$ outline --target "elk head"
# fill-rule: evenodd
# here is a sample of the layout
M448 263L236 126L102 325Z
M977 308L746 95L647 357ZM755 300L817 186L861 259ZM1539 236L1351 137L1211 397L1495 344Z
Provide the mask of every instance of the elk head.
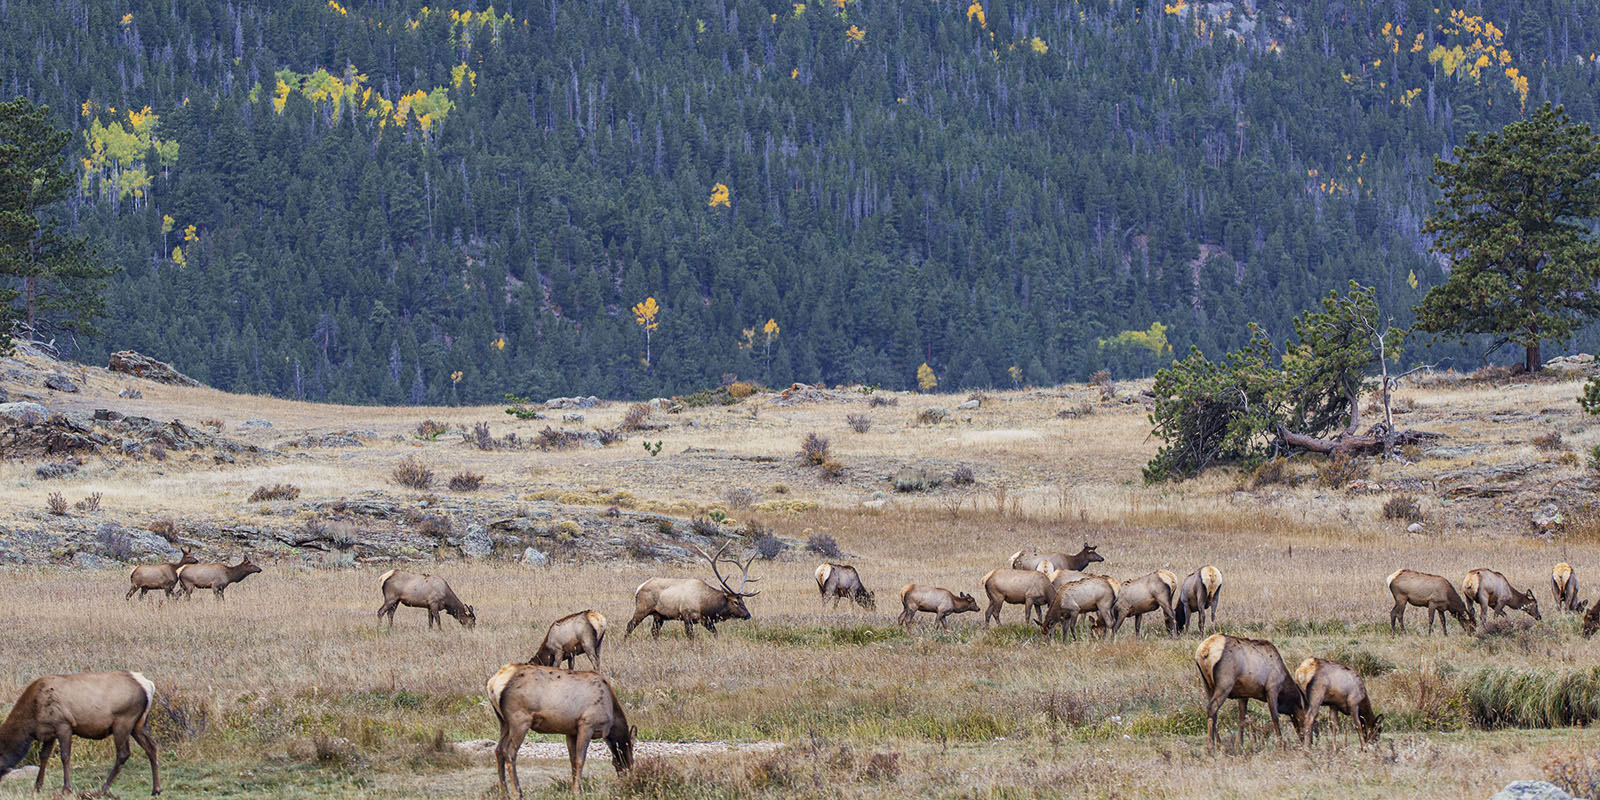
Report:
M1519 593L1513 588L1513 600L1508 605L1529 614L1536 620L1542 619L1535 594L1531 588L1525 593Z
M190 548L184 547L181 551L181 555L177 565L181 566L200 563Z
M475 627L476 619L473 606L464 604L463 609L460 613L450 612L462 626L471 629Z
M955 596L954 611L958 612L971 611L979 610L979 604L971 594L963 592Z
M736 619L750 619L751 617L743 599L758 595L760 591L752 592L744 592L745 586L750 582L759 581L759 578L749 578L748 568L758 554L752 551L743 563L733 559L723 559L723 554L730 543L725 541L713 556L707 556L701 552L702 557L706 557L722 589L727 602L727 616ZM727 581L720 573L717 566L722 560L741 568L741 579L738 590L731 588Z
M864 587L858 587L857 592L853 596L853 600L857 605L870 611L876 610L874 593Z
M1364 742L1369 745L1374 744L1378 741L1381 731L1384 718L1384 714L1376 714L1368 725L1364 720L1360 726L1360 733Z
M262 572L261 568L252 561L247 550L242 555L241 562L234 568L240 570L241 577Z
M1082 558L1085 564L1097 562L1103 562L1104 558L1096 552L1096 546L1090 545L1086 540L1077 556Z

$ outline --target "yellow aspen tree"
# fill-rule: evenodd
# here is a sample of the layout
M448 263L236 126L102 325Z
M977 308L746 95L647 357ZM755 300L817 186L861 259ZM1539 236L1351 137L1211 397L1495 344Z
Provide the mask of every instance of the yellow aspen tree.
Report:
M780 327L773 318L769 318L762 329L765 336L765 341L764 356L768 368L770 368L771 354L771 345L774 339L777 338L780 332Z
M714 208L719 206L724 207L731 207L730 202L730 190L725 184L718 182L712 188L712 192L708 201L708 206Z
M917 370L918 385L923 392L930 392L937 387L938 382L933 370L925 361Z
M650 367L651 361L650 342L651 334L658 326L657 316L660 310L657 302L652 295L636 305L631 309L636 319L636 323L643 328L646 339L646 354L643 362L646 367Z

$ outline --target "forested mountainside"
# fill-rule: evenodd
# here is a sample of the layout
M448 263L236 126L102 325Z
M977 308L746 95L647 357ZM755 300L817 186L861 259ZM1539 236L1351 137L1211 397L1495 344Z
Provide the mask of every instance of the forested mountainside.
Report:
M946 389L1081 379L1095 369L1135 375L1193 344L1213 354L1244 342L1250 320L1282 337L1293 315L1352 278L1374 285L1398 324L1443 271L1419 230L1435 196L1430 164L1473 131L1495 129L1549 99L1594 122L1600 97L1600 14L1582 0L1482 0L1457 8L1420 0L1173 3L1118 0L546 0L430 8L414 2L200 0L0 2L0 92L49 104L73 139L81 191L63 214L123 270L112 282L104 338L76 342L82 359L131 346L224 389L353 402L483 402L510 392L647 396L704 387L729 374L780 385L794 380L913 386L924 362ZM1407 360L1435 359L1446 350L1408 345Z

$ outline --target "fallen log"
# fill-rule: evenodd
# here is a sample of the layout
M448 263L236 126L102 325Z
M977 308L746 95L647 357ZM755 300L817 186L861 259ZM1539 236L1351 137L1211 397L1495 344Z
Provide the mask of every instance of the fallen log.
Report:
M1309 451L1338 456L1367 455L1385 455L1400 447L1427 442L1443 438L1443 434L1415 430L1393 431L1384 423L1379 423L1363 434L1344 434L1328 439L1323 439L1290 431L1279 425L1279 438L1287 445Z

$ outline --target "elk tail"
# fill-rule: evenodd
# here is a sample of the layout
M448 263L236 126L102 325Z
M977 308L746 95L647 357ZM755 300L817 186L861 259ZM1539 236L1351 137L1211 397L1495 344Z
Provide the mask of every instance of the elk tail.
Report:
M608 622L605 616L597 611L589 610L585 612L588 621L595 631L597 640L603 641L608 627Z
M1010 565L1016 569L1018 561L1024 556L1024 551L1020 550L1013 554L1010 560Z
M135 727L142 728L153 706L155 689L154 684L141 673L129 671L129 675L143 690L146 700L144 711L140 715Z
M502 696L507 685L516 673L519 665L508 663L501 667L493 677L487 683L487 692L492 710L496 717L497 721L504 722L504 717L502 707Z
M826 583L832 571L832 565L825 563L818 566L814 573L818 585L819 591L823 591Z
M395 575L398 570L396 569L391 569L380 576L380 589L387 584L388 580Z

